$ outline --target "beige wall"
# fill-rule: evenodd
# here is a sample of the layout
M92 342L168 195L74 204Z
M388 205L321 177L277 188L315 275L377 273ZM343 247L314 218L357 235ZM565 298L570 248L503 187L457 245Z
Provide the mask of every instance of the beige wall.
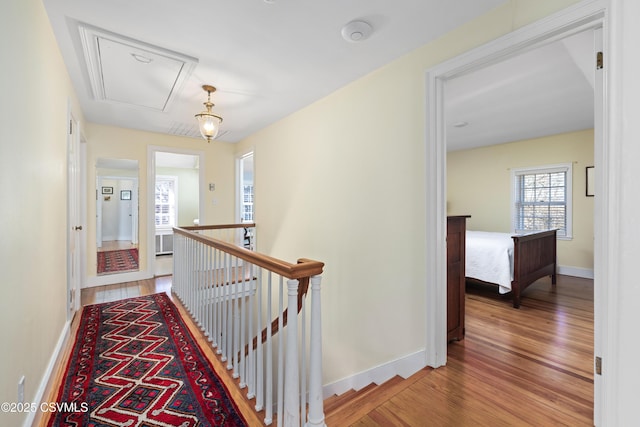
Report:
M140 268L144 271L147 267L147 219L148 205L146 196L148 191L147 172L148 146L204 151L206 160L203 166L207 183L216 183L215 192L207 192L203 201L205 214L200 224L233 222L235 215L235 180L234 145L218 141L209 144L203 139L198 139L166 135L94 124L88 124L85 133L87 144L87 219L95 218L96 209L95 202L95 165L98 158L136 159L139 164L139 234ZM96 275L96 221L87 220L87 274L89 278Z
M25 375L25 402L32 402L66 321L67 204L66 137L68 107L70 103L77 118L81 120L82 115L41 0L7 0L0 2L0 52L3 66L0 81L0 199L0 259L2 263L0 314L3 326L0 330L0 402L17 402L18 380ZM24 421L25 415L0 412L0 426L18 426Z
M571 4L576 1L524 0L510 2L427 45L408 54L248 138L240 144L239 150L255 147L255 205L259 250L293 262L298 257L310 257L326 262L323 287L324 384L331 383L425 349L425 277L425 203L425 71L433 66Z
M593 220L594 198L585 196L586 166L593 166L594 158L593 129L541 138L468 150L449 152L447 156L447 210L450 215L467 214L472 216L468 221L468 228L478 230L508 232L512 232L511 213L511 169L523 168L565 163L573 163L573 240L558 240L558 261L560 266L593 270Z
M199 169L185 168L161 167L156 169L157 175L164 175L177 177L178 210L177 217L179 226L190 226L194 225L193 220L199 218Z

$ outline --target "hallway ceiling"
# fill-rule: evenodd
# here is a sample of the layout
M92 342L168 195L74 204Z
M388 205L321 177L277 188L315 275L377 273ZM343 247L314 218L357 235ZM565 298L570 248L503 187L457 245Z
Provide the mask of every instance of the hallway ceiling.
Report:
M236 142L302 108L391 61L431 41L445 33L502 4L506 0L400 0L396 1L368 0L310 2L302 0L213 0L151 1L43 0L59 45L86 119L95 123L162 133L200 138L194 114L202 111L206 95L201 86L209 83L219 89L212 95L213 111L224 118L218 140ZM507 94L515 95L514 86L502 85L502 94L483 99L490 91L479 88L502 70L494 70L481 78L451 82L451 93L458 91L459 102L453 98L448 104L456 121L466 121L470 124L457 135L450 133L458 145L513 137L513 133L493 137L488 129L503 129L509 126L492 124L478 105L494 105L502 120L515 125L516 119L532 115L519 106L517 112ZM371 37L359 42L350 42L341 37L341 28L352 20L364 20L374 28ZM556 86L547 80L549 90L586 105L586 98L567 95L566 80ZM537 127L560 129L546 118L537 119ZM556 101L547 103L546 114L555 105ZM512 74L508 81L518 85L518 80ZM553 54L566 54L569 49L559 49ZM564 77L575 82L575 74ZM521 99L525 94L518 92L515 99Z

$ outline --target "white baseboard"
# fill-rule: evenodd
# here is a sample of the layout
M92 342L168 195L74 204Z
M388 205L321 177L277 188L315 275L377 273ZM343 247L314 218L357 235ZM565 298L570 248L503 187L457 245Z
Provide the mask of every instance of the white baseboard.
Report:
M84 288L87 288L112 284L149 279L155 276L147 271L133 271L135 272L118 273L96 276L88 276L84 284Z
M55 367L69 337L71 324L71 320L67 320L64 325L55 347L40 383L33 399L33 402L37 403L41 403L41 401L47 388ZM37 412L35 411L29 411L23 423L23 427L28 427L32 426Z
M357 391L372 383L379 385L387 381L397 375L405 379L427 366L426 365L426 355L424 349L417 352L362 372L330 384L323 386L323 397L326 398L333 395L340 395L352 389Z
M558 266L558 274L571 276L589 279L594 279L594 273L593 269L588 269L579 267L563 266Z

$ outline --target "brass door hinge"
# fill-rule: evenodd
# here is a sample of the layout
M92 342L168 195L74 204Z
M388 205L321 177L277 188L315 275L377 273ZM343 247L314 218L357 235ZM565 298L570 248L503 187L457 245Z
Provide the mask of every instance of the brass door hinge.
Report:
M599 52L597 52L596 67L597 70L603 69L603 52L601 51Z

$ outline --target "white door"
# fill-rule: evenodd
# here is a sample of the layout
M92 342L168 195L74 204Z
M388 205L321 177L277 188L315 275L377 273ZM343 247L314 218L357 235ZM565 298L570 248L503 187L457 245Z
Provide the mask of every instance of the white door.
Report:
M75 313L79 308L79 298L81 279L81 247L80 243L83 230L80 212L81 212L80 202L81 198L80 193L80 141L78 123L70 112L69 115L68 138L68 166L67 170L68 176L68 240L67 244L68 248L67 259L67 316L68 320L72 319Z

